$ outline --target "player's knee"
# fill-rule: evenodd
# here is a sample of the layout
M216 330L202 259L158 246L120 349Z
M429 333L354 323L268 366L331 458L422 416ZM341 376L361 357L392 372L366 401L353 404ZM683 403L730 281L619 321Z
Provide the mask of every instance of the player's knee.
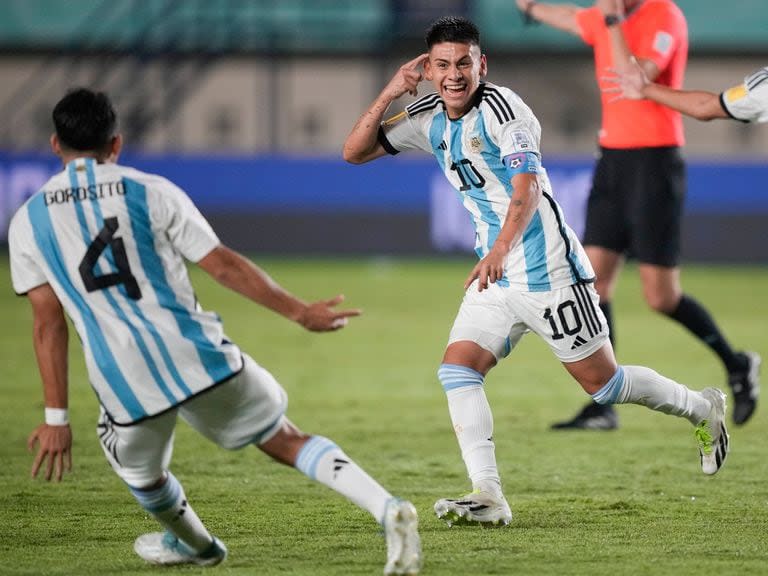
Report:
M148 491L156 489L162 486L166 480L165 471L161 469L143 467L139 468L125 468L120 470L116 470L119 476L131 490Z
M661 292L647 292L645 295L647 305L654 311L663 314L669 314L674 311L679 301L679 296L673 293L668 294Z

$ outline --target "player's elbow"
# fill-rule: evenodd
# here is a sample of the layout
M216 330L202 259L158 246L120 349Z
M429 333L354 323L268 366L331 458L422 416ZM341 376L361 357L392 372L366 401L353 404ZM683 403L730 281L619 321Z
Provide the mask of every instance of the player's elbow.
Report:
M345 145L342 151L342 156L345 162L352 164L363 164L366 160L366 156L359 151L349 146Z

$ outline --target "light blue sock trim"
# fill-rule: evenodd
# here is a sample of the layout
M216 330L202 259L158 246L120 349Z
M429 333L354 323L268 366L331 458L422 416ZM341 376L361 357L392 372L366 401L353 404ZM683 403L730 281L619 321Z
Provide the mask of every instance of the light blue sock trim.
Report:
M147 511L152 514L156 514L161 513L169 509L176 504L182 491L181 486L177 479L168 471L166 471L167 478L165 483L159 488L152 490L143 490L128 486L132 493L141 506Z
M591 395L594 401L599 404L614 404L621 393L624 386L625 378L623 367L619 366L616 372L610 380L599 390L595 393Z
M295 467L300 471L310 478L316 480L316 470L319 460L328 452L335 449L339 451L339 447L332 441L322 436L312 436L302 447L297 457Z
M464 366L452 364L441 364L437 372L438 377L445 392L459 388L466 387L473 387L482 386L484 379L483 375L473 369Z

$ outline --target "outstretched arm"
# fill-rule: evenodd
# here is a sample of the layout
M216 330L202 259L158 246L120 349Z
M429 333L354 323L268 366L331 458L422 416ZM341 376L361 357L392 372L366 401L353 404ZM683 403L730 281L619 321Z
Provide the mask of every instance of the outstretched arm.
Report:
M530 19L560 30L579 36L580 30L577 21L576 15L580 8L579 6L568 4L553 4L531 0L516 0L518 8Z
M344 143L343 152L343 157L345 161L355 164L361 164L385 155L386 151L378 141L378 131L387 110L392 103L406 93L416 96L418 84L423 79L422 66L429 55L425 53L402 65L394 76L365 112L361 115Z
M71 449L72 437L67 415L68 401L68 378L67 369L68 347L68 329L65 316L59 300L49 284L44 284L29 291L27 295L32 306L33 314L33 342L37 361L43 385L46 422L38 426L29 436L27 444L30 451L37 449L31 472L32 477L36 477L42 465L47 460L47 466L44 476L46 480L61 480L65 469L71 471Z
M679 111L684 114L703 121L719 118L730 118L720 103L719 95L705 91L687 91L677 90L661 85L650 83L643 91L644 97Z
M611 74L607 75L602 79L610 85L602 90L606 92L618 94L617 98L638 99L646 98L702 121L706 121L718 118L729 118L727 112L723 109L719 95L711 92L698 90L678 90L651 82L637 63L633 63L625 70L610 70Z
M360 315L361 311L357 309L334 310L334 307L342 302L344 297L339 295L331 299L308 303L296 297L284 289L260 268L240 254L221 244L196 263L218 283L283 316L298 323L309 331L335 331L346 325L348 318Z

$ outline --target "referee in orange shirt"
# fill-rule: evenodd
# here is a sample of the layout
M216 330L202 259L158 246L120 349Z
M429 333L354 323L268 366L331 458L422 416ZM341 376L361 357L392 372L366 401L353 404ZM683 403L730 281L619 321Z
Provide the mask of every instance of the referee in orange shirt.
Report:
M679 322L717 354L725 367L735 403L732 416L735 424L744 424L753 415L759 390L758 377L760 358L756 353L734 351L708 311L696 300L682 291L679 269L680 233L686 185L686 167L679 148L685 143L680 112L648 100L616 100L611 94L601 93L602 123L599 135L600 150L588 203L584 245L597 276L596 285L614 344L612 301L624 257L629 256L637 260L645 300L651 308ZM688 42L687 25L684 15L672 0L597 0L591 8L526 0L515 0L529 22L539 22L575 35L593 48L597 83L609 68L623 68L634 57L650 80L675 89L681 88L687 59ZM615 429L619 424L612 406L589 403L573 419L553 424L555 429Z

